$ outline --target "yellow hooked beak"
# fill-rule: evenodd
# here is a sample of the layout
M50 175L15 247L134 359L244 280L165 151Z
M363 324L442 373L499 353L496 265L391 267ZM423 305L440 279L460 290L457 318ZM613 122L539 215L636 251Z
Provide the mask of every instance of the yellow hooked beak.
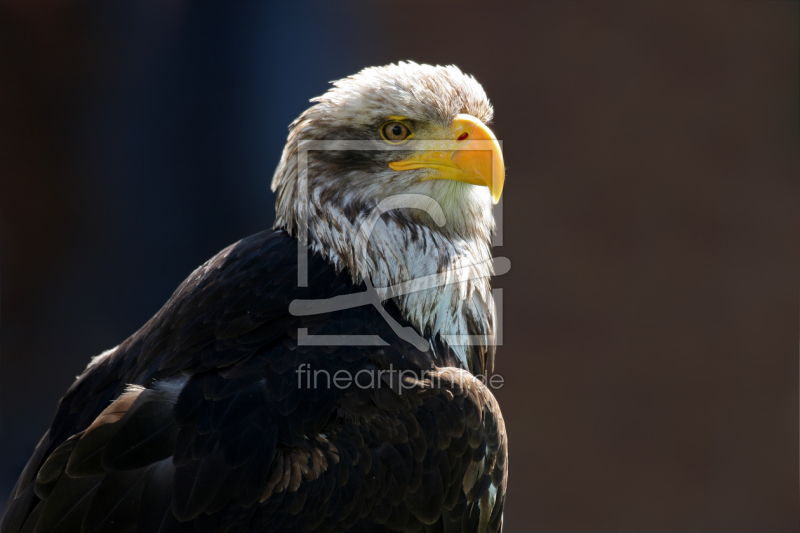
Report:
M420 151L413 157L400 161L389 163L390 168L397 171L425 168L433 168L439 172L423 180L447 179L489 187L494 204L498 202L501 196L504 183L505 171L502 153L499 143L493 133L482 121L470 115L460 113L453 123L454 137L458 147L454 150L430 151Z

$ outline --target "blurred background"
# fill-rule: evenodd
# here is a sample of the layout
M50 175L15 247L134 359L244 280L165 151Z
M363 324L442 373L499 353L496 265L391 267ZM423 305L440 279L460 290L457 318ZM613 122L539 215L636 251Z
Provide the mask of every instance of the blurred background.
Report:
M503 142L508 169L504 203L504 244L494 252L511 259L513 271L495 281L504 290L504 341L495 367L507 384L497 392L509 431L511 464L506 531L798 531L798 289L800 283L800 145L798 3L794 2L396 2L299 2L197 5L182 0L130 2L0 1L0 506L50 421L58 399L92 356L117 344L146 322L193 269L228 244L271 225L275 213L269 183L291 121L335 80L369 66L406 59L437 64L456 64L479 79L495 105L494 131Z

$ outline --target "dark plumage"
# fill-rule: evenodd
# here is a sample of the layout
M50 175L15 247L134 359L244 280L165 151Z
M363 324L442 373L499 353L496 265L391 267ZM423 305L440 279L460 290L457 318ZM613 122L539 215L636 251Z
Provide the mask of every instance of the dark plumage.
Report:
M505 428L495 399L472 374L484 374L495 349L491 345L451 347L443 331L418 323L410 297L384 300L382 309L402 327L413 328L429 343L424 352L399 337L373 304L314 314L289 312L295 300L318 300L367 291L351 257L344 257L313 230L308 257L308 286L298 286L298 240L288 232L296 228L284 219L278 229L262 232L230 246L192 273L157 314L122 344L94 359L61 400L53 423L41 440L12 493L0 532L114 532L500 531L507 473ZM493 305L485 278L454 283L475 306L459 305L454 324L464 324L470 335L492 335ZM304 335L380 335L383 345L317 345L303 341ZM323 381L342 370L358 378L341 389ZM405 277L384 273L372 262L369 279L402 282ZM415 225L404 247L424 237L429 228ZM450 236L454 261L469 246ZM412 64L385 67L387 77L393 69L436 69ZM316 388L302 372L304 368L321 373ZM454 266L438 257L433 274ZM371 253L389 253L378 244L370 244ZM438 291L435 295L452 299L459 293ZM283 162L275 180L287 179ZM417 219L398 218L406 229ZM459 188L466 184L448 180L447 185Z

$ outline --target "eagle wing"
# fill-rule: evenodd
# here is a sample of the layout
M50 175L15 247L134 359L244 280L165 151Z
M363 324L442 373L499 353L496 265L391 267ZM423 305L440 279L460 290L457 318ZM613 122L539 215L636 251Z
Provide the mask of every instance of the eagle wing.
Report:
M316 254L308 258L308 287L297 287L297 241L282 232L268 231L238 242L195 271L148 324L118 347L94 361L61 400L56 416L16 485L0 529L3 533L229 531L500 531L507 473L505 428L492 393L468 372L454 368L455 358L438 339L431 342L432 349L423 353L398 338L372 305L298 317L287 312L291 300L334 297L363 291ZM387 343L361 346L318 346L297 342L300 327L312 335L379 335ZM345 387L331 386L329 379L339 370L360 378ZM401 325L408 326L390 301L384 307ZM310 377L327 380L312 386Z

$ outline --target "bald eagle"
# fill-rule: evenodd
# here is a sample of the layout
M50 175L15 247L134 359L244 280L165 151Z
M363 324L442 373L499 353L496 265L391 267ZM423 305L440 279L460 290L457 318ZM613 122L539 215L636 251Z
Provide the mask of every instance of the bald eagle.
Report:
M401 63L367 69L337 82L294 122L271 185L277 194L275 227L232 244L193 272L149 322L118 346L94 357L61 400L51 425L42 438L13 490L0 529L1 533L246 532L501 532L507 473L507 436L498 403L482 380L494 363L495 307L491 292L493 208L503 189L504 167L498 141L487 126L494 112L480 84L457 68Z

